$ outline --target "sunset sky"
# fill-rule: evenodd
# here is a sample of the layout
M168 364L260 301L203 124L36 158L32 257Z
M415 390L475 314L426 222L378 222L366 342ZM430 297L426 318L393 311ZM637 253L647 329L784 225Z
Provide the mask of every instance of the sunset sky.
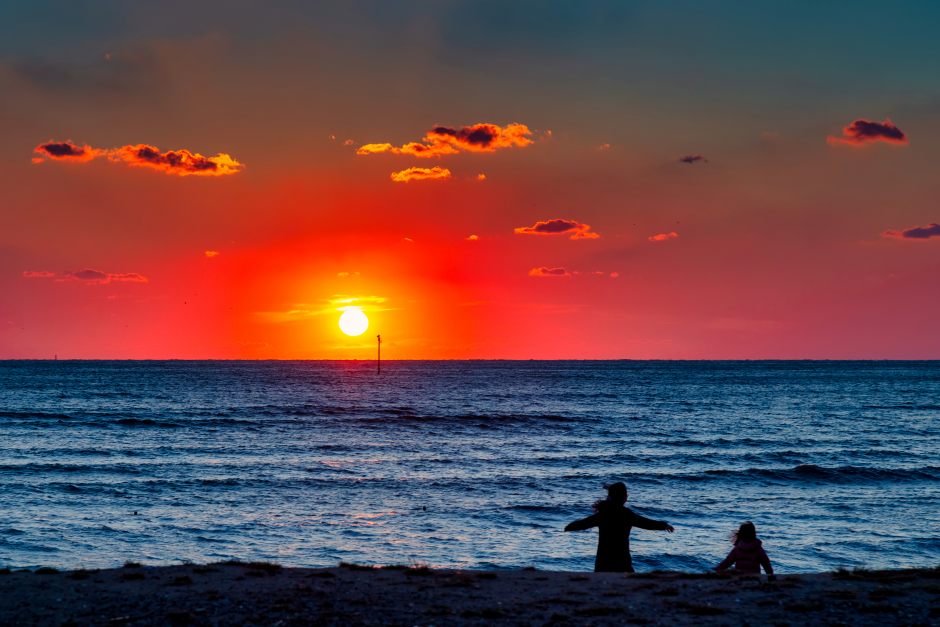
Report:
M940 359L940 44L938 3L805 2L555 1L143 2L60 2L3 3L0 11L0 358L373 359L376 333L383 336L383 358ZM337 326L344 307L361 307L371 322L364 335L349 338Z

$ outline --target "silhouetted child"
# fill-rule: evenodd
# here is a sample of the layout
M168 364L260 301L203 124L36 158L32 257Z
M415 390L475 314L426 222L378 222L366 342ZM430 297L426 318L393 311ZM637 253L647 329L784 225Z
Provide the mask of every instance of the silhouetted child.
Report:
M635 572L632 565L629 543L629 537L632 526L648 530L664 530L672 533L675 529L665 522L648 519L634 513L624 506L628 496L625 484L618 482L604 488L608 490L608 498L596 501L593 506L595 514L589 517L572 523L565 527L565 532L585 530L597 526L599 530L598 545L595 564L595 572Z
M762 568L773 580L773 569L769 559L762 546L762 542L757 538L755 525L749 521L742 524L737 532L731 534L730 539L734 547L729 554L714 570L721 572L732 566L739 572L746 573L760 574Z

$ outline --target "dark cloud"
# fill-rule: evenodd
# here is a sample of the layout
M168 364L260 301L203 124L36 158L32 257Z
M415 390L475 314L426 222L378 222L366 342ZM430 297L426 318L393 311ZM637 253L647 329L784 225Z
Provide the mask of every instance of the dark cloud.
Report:
M487 148L493 141L499 137L499 128L488 124L480 124L473 127L465 127L458 130L448 127L436 126L429 132L429 136L447 136L453 138L456 143L463 144L467 144L483 148Z
M572 276L562 267L550 268L546 267L541 267L530 270L529 276L554 277L563 277Z
M532 227L521 227L514 229L514 232L520 234L536 234L545 235L564 234L571 233L571 239L590 239L599 238L598 234L590 231L590 225L582 224L572 220L556 219L546 221L539 221Z
M80 161L88 161L104 153L104 151L93 149L86 145L82 147L77 146L69 140L65 142L57 142L50 140L50 142L41 144L34 149L35 153L54 159ZM42 161L41 157L33 160L36 161Z
M91 269L83 269L75 272L66 274L66 277L82 281L97 282L103 281L108 278L108 274L103 272Z
M24 271L22 275L26 278L53 278L56 282L73 281L81 281L91 284L106 284L114 281L149 282L147 278L137 273L113 274L87 268L79 270L60 274L44 271L35 272L33 271Z
M932 237L940 237L940 224L935 223L931 223L924 227L914 227L901 231L889 230L882 233L881 236L901 239L928 239Z
M843 137L828 136L827 141L830 145L848 144L857 146L878 141L900 144L908 144L907 136L888 119L883 123L875 122L863 119L859 119L844 128L844 133Z
M683 157L679 159L680 162L685 163L692 164L696 162L703 162L707 163L709 159L707 159L700 154L696 155L688 155Z

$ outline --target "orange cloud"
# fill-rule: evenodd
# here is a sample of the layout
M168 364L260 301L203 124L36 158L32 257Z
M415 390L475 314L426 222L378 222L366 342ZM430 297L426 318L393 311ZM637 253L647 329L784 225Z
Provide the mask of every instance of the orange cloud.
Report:
M149 282L147 278L137 273L116 274L106 273L88 268L81 270L59 274L43 271L38 272L24 271L23 276L26 278L53 278L58 282L74 280L87 282L89 284L106 284L112 281L120 281Z
M529 271L529 276L550 277L567 277L572 276L562 267L556 268L540 267Z
M899 144L909 144L906 134L896 127L887 117L886 122L882 123L861 119L854 121L851 125L844 127L842 137L827 136L827 143L831 145L846 144L858 146L877 141Z
M478 241L479 239L480 238L476 235L470 235L469 237L465 238L468 241Z
M534 142L524 136L532 134L524 124L510 124L503 128L496 125L482 124L456 129L450 127L434 126L423 139L424 144L412 142L397 148L388 143L363 145L357 150L357 154L362 155L385 152L396 154L406 154L418 157L426 158L448 154L455 154L463 150L473 152L492 152L499 148L507 148L513 146L523 147Z
M593 239L601 237L596 233L589 231L591 225L582 224L572 220L555 219L547 221L539 221L532 227L520 227L513 230L518 234L535 234L544 235L571 234L570 239L574 240L583 239Z
M672 238L678 237L677 233L672 232L670 233L664 233L649 237L648 240L651 241L665 241Z
M219 255L220 253L216 251L205 251L205 256L208 258L212 258Z
M439 167L429 168L414 167L398 172L392 172L391 179L397 182L407 182L413 180L446 179L451 177L451 173L448 169L444 169Z
M192 153L187 150L171 151L162 153L155 147L144 144L130 145L109 150L92 148L87 145L79 147L69 141L65 142L50 141L35 148L34 152L56 160L67 160L85 162L100 156L107 156L110 161L123 162L136 166L144 166L183 176L190 175L217 176L236 173L245 166L226 154L220 153L215 157L205 157L197 153ZM43 158L34 158L32 162L41 162Z
M479 180L485 180L486 178L487 177L483 174L479 174L477 178Z
M343 145L352 145L355 143L354 140L348 139L343 142Z
M193 154L187 150L171 151L162 154L158 148L144 144L130 145L109 152L108 156L110 160L125 162L133 166L143 166L182 176L192 175L217 176L237 173L244 165L239 163L228 155L220 153L215 157L205 157L197 153Z
M76 146L69 140L65 142L56 142L51 139L48 143L41 144L34 149L34 153L40 154L44 157L61 160L84 162L89 161L98 156L105 155L107 151L92 148L86 144L81 147ZM32 162L42 162L43 158L34 158Z

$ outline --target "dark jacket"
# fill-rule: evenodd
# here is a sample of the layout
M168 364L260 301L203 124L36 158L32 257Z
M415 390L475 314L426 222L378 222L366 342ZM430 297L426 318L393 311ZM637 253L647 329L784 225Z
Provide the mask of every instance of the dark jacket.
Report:
M579 531L595 527L599 527L598 545L594 572L633 572L629 543L629 535L632 527L650 530L666 530L667 523L663 521L655 521L638 515L622 505L609 502L602 502L597 513L587 518L571 523L566 527L566 531Z
M767 574L773 574L773 569L766 553L763 549L761 540L757 539L750 542L740 542L734 547L725 560L720 563L715 570L724 570L734 565L737 570L744 572L760 574L761 565Z

